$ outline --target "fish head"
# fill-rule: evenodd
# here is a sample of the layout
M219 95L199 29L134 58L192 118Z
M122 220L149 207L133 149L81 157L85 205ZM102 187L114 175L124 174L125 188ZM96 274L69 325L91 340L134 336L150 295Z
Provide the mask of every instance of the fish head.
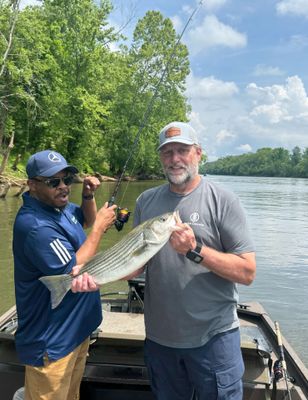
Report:
M153 242L154 241L159 243L166 242L169 238L171 234L175 229L176 223L181 222L178 210L173 212L163 214L150 220L145 235L146 235L146 239Z

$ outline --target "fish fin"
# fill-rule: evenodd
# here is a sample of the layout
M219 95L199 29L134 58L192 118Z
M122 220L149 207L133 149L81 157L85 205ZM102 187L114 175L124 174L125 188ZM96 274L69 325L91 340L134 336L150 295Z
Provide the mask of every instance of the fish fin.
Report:
M182 223L182 221L180 217L179 212L177 209L174 213L175 222L178 223Z
M136 249L131 253L131 256L137 256L143 253L144 249L147 247L147 243L145 241L143 244Z
M49 289L51 298L51 305L52 309L56 308L59 305L66 294L70 289L72 279L70 275L66 274L61 275L45 276L38 279Z

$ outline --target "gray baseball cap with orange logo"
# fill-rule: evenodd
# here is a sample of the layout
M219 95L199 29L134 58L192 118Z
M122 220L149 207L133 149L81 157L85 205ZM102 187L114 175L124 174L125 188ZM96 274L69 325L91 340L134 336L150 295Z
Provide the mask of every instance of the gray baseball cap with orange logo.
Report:
M199 143L196 131L187 123L182 122L174 121L165 126L161 131L159 135L159 145L158 150L168 143L172 143L174 142L181 143L189 145L195 145L193 144L199 145Z

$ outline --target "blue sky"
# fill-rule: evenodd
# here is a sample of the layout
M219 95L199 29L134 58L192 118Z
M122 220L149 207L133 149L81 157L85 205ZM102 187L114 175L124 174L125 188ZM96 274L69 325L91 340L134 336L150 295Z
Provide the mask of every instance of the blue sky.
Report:
M189 47L191 71L187 81L186 95L192 107L190 122L198 132L204 150L210 161L229 154L237 155L247 152L253 152L262 147L282 147L292 150L296 145L302 148L308 147L308 37L308 0L204 0L184 34L182 41ZM185 24L193 11L201 1L194 0L113 0L114 10L110 17L110 23L119 28L131 18L130 22L122 31L129 39L137 21L149 10L158 10L166 17L171 19L177 32L181 33Z

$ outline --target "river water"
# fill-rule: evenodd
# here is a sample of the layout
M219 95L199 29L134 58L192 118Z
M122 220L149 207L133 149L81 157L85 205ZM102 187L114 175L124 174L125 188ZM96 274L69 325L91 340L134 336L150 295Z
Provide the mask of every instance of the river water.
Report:
M304 363L308 366L308 246L308 179L218 176L208 176L207 178L233 191L239 196L246 211L253 237L256 245L257 263L257 276L253 284L248 287L239 285L240 301L258 301L263 305L273 320L279 320L281 331L297 352ZM11 244L12 238L12 226L17 211L21 204L21 199L13 196L13 192L10 192L6 199L0 199L0 215L1 219L0 234L0 315L14 304L13 273L13 268ZM162 182L145 181L141 182L122 183L117 199L118 204L133 210L136 198L142 191ZM101 244L102 249L110 247L131 229L132 217L121 233L113 229L108 231ZM99 206L110 198L114 187L114 183L103 183L99 189L96 198ZM102 291L126 290L126 282L109 284L104 287ZM71 200L78 203L80 198L81 185L73 185Z

